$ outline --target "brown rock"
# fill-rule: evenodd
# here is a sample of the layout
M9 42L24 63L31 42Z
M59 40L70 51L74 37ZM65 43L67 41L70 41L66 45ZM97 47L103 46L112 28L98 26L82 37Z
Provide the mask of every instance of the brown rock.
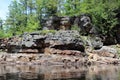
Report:
M39 53L39 50L37 49L22 49L18 52L21 53Z
M29 62L30 61L28 57L24 56L20 56L18 59L18 61L25 62Z
M51 48L45 48L44 52L46 53L44 54L48 54L46 55L50 54L48 55L53 54L66 55L81 56L83 57L85 54L82 53L82 52L74 50L62 50Z

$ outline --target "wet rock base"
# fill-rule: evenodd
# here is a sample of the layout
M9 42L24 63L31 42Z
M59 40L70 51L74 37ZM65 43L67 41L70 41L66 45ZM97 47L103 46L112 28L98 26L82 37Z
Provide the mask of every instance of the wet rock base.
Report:
M102 57L96 54L94 55L95 54L87 55L73 55L65 54L67 55L54 54L48 55L50 54L9 54L5 53L7 54L0 54L0 64L17 65L15 64L20 65L67 65L72 66L79 65L77 66L82 65L86 65L101 64L118 64L120 63L120 59L107 57Z

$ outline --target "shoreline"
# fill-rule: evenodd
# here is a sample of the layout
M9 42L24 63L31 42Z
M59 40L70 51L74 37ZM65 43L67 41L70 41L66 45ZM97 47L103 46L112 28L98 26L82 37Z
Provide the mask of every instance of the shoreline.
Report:
M15 65L48 65L46 66L55 65L64 65L68 66L67 65L71 66L75 66L78 65L76 66L85 65L96 65L103 64L107 65L110 64L117 65L115 64L120 64L120 59L113 58L103 57L100 59L99 60L98 56L94 55L96 56L95 58L91 58L88 56L81 57L81 56L66 55L52 54L51 55L45 54L24 54L20 53L22 54L18 53L19 54L14 53L14 54L7 53L5 54L0 54L0 64Z

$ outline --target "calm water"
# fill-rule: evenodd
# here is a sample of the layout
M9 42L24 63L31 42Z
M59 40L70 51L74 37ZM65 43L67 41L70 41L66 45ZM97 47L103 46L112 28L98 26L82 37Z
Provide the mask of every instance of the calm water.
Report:
M72 67L68 66L67 67L63 66L27 66L23 65L25 66L15 65L17 66L0 65L0 80L120 80L120 66L105 65L89 66L76 66Z

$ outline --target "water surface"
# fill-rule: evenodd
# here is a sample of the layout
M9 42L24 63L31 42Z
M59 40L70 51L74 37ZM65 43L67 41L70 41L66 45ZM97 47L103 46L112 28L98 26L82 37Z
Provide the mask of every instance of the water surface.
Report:
M31 65L33 66L29 65L30 66L24 65L0 65L0 80L120 80L120 66L116 65L117 66L109 65L103 65L87 66L49 66Z

